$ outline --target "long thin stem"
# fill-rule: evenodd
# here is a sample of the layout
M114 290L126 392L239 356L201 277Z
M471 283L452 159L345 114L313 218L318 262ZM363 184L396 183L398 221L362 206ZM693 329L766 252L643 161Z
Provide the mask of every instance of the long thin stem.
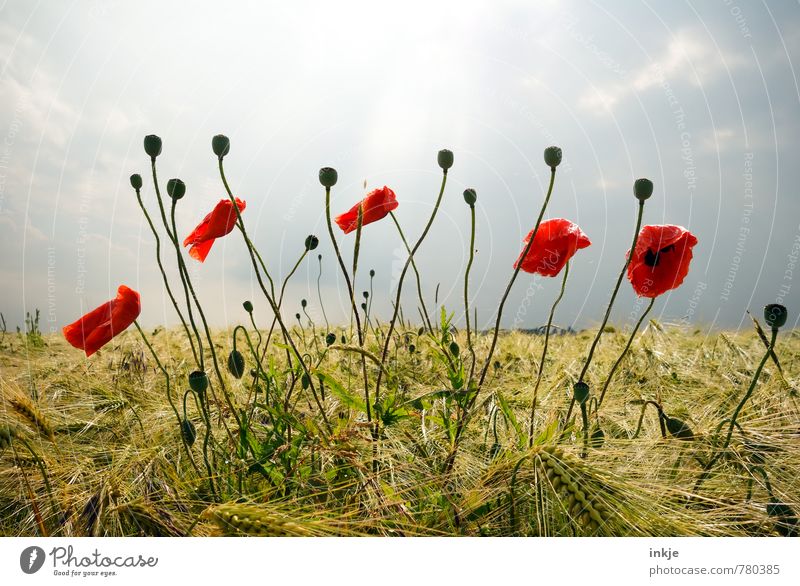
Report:
M428 328L429 332L433 334L433 329L422 291L421 282L421 277L414 259L412 257L412 268L415 274L416 280L418 297L423 315L424 324L423 325ZM410 255L411 249L405 237L401 227L393 211L389 213L397 229L403 243Z
M651 310L656 298L653 297L640 317L629 337L625 347L620 355L612 367L603 385L597 404L597 410L602 405L606 392L613 377L617 369L626 355L642 323Z
M147 221L155 240L156 246L156 258L159 269L161 273L163 282L166 290L175 310L178 315L191 346L191 350L196 364L200 364L192 335L189 330L188 326L173 294L161 260L160 251L160 238L151 218L144 205L141 196L140 189L135 190L138 203Z
M320 305L326 325L326 331L330 333L330 325L326 314L322 297L321 293L321 289L322 263L322 255L318 253L318 258L319 270L317 280L317 289Z
M358 336L359 347L363 347L364 340L360 318L354 295L354 288L343 259L332 227L330 205L330 187L325 187L325 199L326 221L329 234L341 269L345 280L351 304L351 315L355 318ZM364 390L367 416L368 422L372 422L372 416L366 365L366 360L362 355L361 357L364 382ZM380 370L377 378L380 380ZM372 435L376 435L375 430Z
M607 323L615 300L622 281L625 275L632 256L633 256L638 238L642 220L644 205L644 200L640 200L638 209L637 220L630 251L619 275L603 319L598 329L577 382L583 382L585 376L592 359L594 352Z
M466 325L467 346L471 356L471 363L467 387L469 389L474 373L476 362L476 355L472 341L469 308L469 278L474 259L475 245L475 230L476 220L474 203L470 206L471 226L470 249L469 260L465 271L464 282L464 302ZM473 325L477 328L477 323Z
M431 227L439 209L447 181L447 170L443 168L443 175L440 190L434 208L428 221L420 237L411 251L402 271L398 282L393 314L387 330L381 357L381 364L384 365L388 354L389 347L399 311L402 287L406 273L413 260L415 254L421 245ZM379 400L383 369L380 369L377 376L376 389L375 393L377 402Z
M560 293L552 305L546 328L544 343L540 359L536 382L534 387L529 428L529 448L533 446L534 437L535 417L538 398L538 392L543 375L544 365L549 343L550 332L555 311L565 292L565 288L569 272L569 262L567 262L564 268L564 273L562 279Z

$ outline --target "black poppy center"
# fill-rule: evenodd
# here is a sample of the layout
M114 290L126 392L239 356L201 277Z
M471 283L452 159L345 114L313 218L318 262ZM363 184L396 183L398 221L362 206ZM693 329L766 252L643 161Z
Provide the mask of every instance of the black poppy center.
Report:
M671 251L675 249L675 245L672 244L665 247L654 253L653 251L648 248L644 258L644 262L647 266L654 267L658 266L660 259L660 255Z

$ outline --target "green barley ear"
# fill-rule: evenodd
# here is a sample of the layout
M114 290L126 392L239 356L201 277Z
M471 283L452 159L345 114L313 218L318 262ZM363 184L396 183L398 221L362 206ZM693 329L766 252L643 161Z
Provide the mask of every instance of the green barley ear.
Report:
M239 379L243 376L245 369L245 361L243 355L237 350L232 350L228 358L227 364L229 372L236 378Z
M2 425L0 428L0 451L1 451L10 446L17 433L16 428L6 425Z
M42 436L54 441L54 435L53 428L49 421L32 401L26 397L21 395L10 399L10 404L16 412L30 423L32 427L36 428Z

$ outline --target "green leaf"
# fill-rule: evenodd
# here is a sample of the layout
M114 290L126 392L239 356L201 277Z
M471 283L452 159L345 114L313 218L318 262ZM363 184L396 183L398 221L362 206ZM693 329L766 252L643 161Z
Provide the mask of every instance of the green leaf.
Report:
M521 427L519 424L513 411L509 406L505 398L498 392L495 393L502 413L507 422L511 425L515 432L517 437L517 441L519 449L525 449L525 444Z
M336 397L344 404L348 407L362 412L366 412L366 406L364 400L352 394L341 385L336 379L329 375L319 371L314 372L327 386Z

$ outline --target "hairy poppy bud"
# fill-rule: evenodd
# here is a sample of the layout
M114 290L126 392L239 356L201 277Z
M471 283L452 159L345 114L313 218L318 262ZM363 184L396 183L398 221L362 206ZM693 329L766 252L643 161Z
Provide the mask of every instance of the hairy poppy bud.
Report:
M247 300L248 301L243 302L243 307L247 313L252 313L254 308L253 309L253 305L251 301Z
M207 374L203 371L193 371L188 375L189 385L192 390L199 395L202 396L209 386L209 380Z
M573 394L575 401L582 405L586 403L589 397L590 391L588 384L581 382L576 382L573 387Z
M147 154L153 159L154 159L161 154L162 146L162 142L161 138L156 135L147 135L144 139L144 149Z
M552 168L557 167L561 163L562 159L562 148L555 146L549 146L544 151L544 160L547 165Z
M305 247L307 251L311 251L317 248L319 241L318 237L314 235L308 235L305 240Z
M186 419L181 419L181 433L186 444L190 447L194 444L196 439L197 435L196 429L194 425L190 420Z
M141 189L143 184L142 177L138 174L134 174L130 176L130 183L133 188L137 191Z
M243 376L245 368L245 361L243 355L237 350L233 350L229 355L227 364L229 372L236 378L239 379Z
M180 200L185 194L186 190L186 186L184 182L179 179L176 178L168 180L167 185L167 192L173 200Z
M654 187L652 182L648 179L644 178L639 178L634 183L634 194L637 199L641 201L644 201L650 198L653 192Z
M477 199L477 195L475 189L469 188L463 192L463 196L466 203L471 207L475 205Z
M786 322L788 313L786 307L780 304L770 304L764 307L764 315L766 323L773 329L777 329L783 326Z
M664 415L664 422L669 433L675 438L685 440L694 440L694 435L690 427L682 420Z
M328 167L322 167L319 172L319 180L321 184L325 187L329 188L333 186L337 183L338 179L338 174L336 170L332 168Z
M230 149L230 139L224 135L220 134L216 135L212 138L212 151L216 154L220 160L229 153Z
M328 346L330 346L336 342L336 335L333 333L328 333L325 338L326 344Z
M452 167L454 162L454 157L453 152L447 149L443 149L438 152L437 160L440 167L445 171Z

